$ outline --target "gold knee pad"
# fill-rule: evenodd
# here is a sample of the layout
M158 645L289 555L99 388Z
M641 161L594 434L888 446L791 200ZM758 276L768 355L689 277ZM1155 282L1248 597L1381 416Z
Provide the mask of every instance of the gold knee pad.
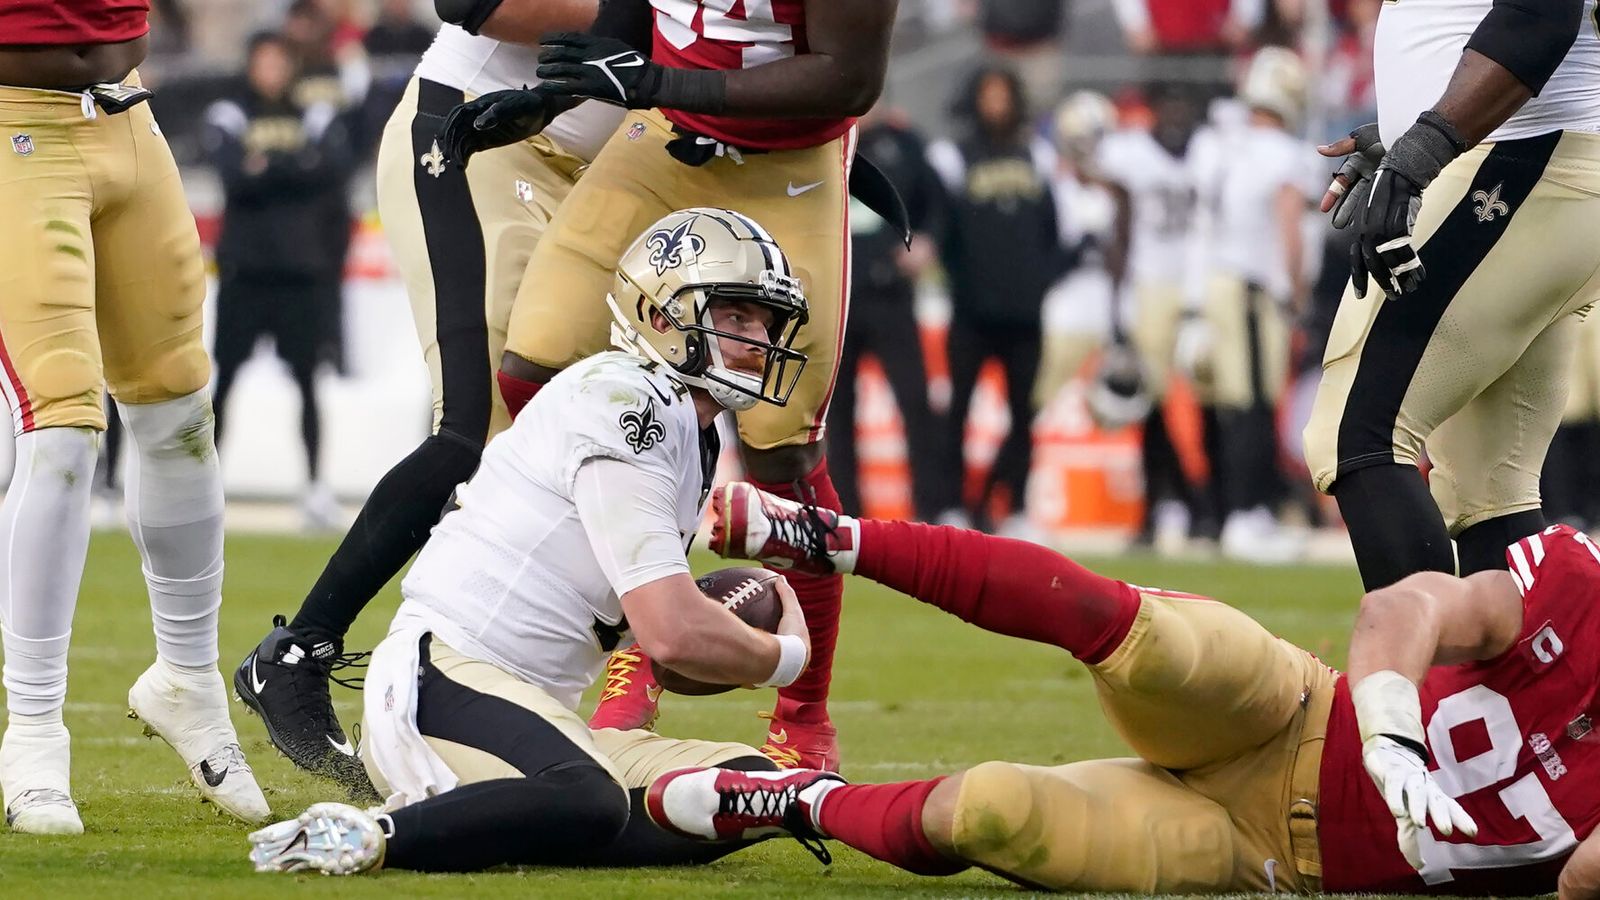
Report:
M161 402L189 395L207 386L211 376L211 361L203 346L196 342L187 342L155 357L134 372L108 372L109 391L118 401L128 403L144 403Z
M1023 876L1041 854L1050 855L1051 851L1043 849L1046 827L1035 793L1036 783L1023 768L1013 763L990 761L970 769L963 775L952 832L952 848L961 859L1017 877ZM1081 848L1063 847L1061 851L1067 854L1078 852Z

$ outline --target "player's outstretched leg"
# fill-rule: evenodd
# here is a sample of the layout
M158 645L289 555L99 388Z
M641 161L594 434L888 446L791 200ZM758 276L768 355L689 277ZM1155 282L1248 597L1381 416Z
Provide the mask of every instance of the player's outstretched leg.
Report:
M229 713L226 688L218 667L218 622L223 574L223 491L212 429L212 415L208 395L203 390L174 400L144 404L118 404L133 452L124 494L130 532L141 555L158 649L156 662L133 684L128 696L130 715L143 721L147 735L162 737L183 759L201 795L228 813L250 823L265 821L270 809L241 750Z
M860 519L778 497L743 482L717 488L709 503L713 518L711 550L727 557L759 559L798 571L824 568L861 575L908 594L992 632L1060 646L1088 664L1101 661L1122 643L1140 606L1137 592L1126 584L1095 574L1057 553L1034 544L946 526Z
M1095 760L1051 768L990 761L953 776L888 784L846 785L828 773L795 769L778 775L750 775L718 768L678 770L659 777L646 793L646 810L661 828L703 839L783 833L796 837L826 863L830 856L817 839L831 839L914 874L944 877L977 865L1025 886L1057 890L1114 891L1144 894L1186 892L1206 893L1245 886L1234 880L1235 827L1226 808L1185 786L1170 773L1141 760Z
M96 452L96 433L88 427L49 427L23 433L17 438L15 473L0 510L0 541L8 550L3 562L5 576L0 582L0 621L4 627L4 682L9 722L0 745L0 787L3 791L7 825L14 831L37 834L80 834L84 827L70 795L70 744L62 718L67 678L67 655L72 621L89 540L90 490Z

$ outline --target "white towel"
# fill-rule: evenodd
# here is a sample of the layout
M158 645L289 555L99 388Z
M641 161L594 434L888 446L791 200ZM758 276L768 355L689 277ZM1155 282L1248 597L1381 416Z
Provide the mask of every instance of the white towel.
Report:
M419 623L397 619L388 636L373 650L363 690L366 728L365 740L371 744L370 756L391 790L389 806L407 805L455 788L458 778L423 738L416 724L417 695L420 672L419 642L428 629Z

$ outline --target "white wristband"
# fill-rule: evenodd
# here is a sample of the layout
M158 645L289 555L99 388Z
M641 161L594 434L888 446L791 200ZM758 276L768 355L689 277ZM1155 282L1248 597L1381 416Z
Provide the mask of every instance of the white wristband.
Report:
M1363 743L1377 735L1396 735L1425 745L1417 685L1402 674L1392 670L1381 670L1365 677L1351 688L1352 703L1357 719L1360 737Z
M803 671L807 663L807 651L804 641L796 635L782 634L775 635L780 647L780 658L771 676L766 680L757 687L784 687L793 683Z

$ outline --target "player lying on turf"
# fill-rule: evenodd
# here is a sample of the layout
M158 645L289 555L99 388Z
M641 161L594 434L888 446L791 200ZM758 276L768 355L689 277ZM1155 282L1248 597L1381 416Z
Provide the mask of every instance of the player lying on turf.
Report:
M836 516L734 484L715 494L713 549L725 555L852 572L900 590L993 632L1060 646L1088 666L1107 719L1140 758L1085 761L1051 768L992 761L946 778L881 785L847 785L825 772L747 773L710 769L667 774L650 788L646 803L655 821L681 833L725 839L785 831L831 837L912 872L934 876L978 865L1021 883L1054 889L1154 892L1255 890L1539 894L1560 888L1562 900L1600 897L1600 839L1588 838L1600 817L1600 741L1591 719L1600 677L1600 552L1585 534L1556 525L1508 547L1511 569L1458 577L1425 572L1364 596L1350 646L1350 672L1343 676L1227 605L1200 597L1143 589L1094 574L1053 552L1033 545L950 528Z
M785 401L806 358L791 348L807 304L780 248L747 219L727 210L693 209L673 213L648 228L623 255L610 301L618 351L598 354L561 373L486 450L479 471L459 490L459 506L442 518L401 587L404 598L386 639L375 649L364 688L366 737L359 752L376 787L391 798L385 812L370 814L344 804L326 802L250 836L257 870L353 874L382 866L423 871L470 871L507 863L639 865L702 861L736 849L739 843L713 848L662 831L629 810L656 776L687 765L773 770L775 765L750 746L666 739L647 730L589 729L576 713L580 696L631 630L652 658L682 676L719 685L785 685L800 675L809 655L804 618L793 592L778 579L784 614L775 636L755 630L703 594L689 575L685 546L696 532L719 453L715 418L724 410Z

